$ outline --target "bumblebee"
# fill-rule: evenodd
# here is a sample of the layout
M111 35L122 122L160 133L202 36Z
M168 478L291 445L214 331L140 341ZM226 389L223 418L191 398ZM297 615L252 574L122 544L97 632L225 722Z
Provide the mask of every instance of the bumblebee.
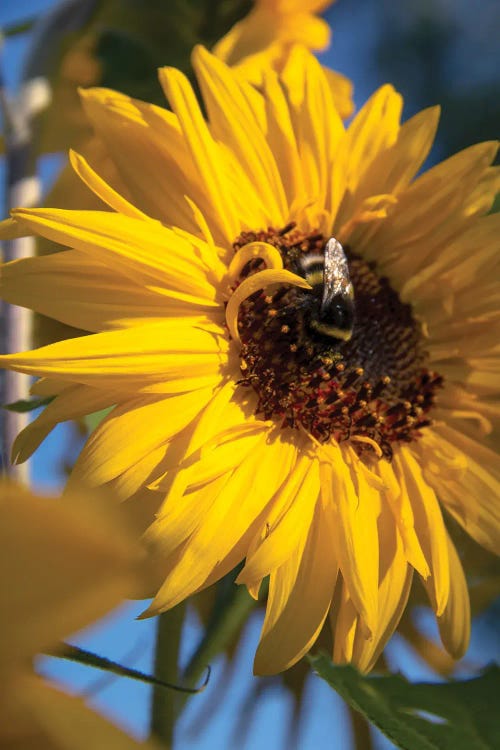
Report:
M352 335L354 323L354 291L350 279L347 259L342 246L333 236L327 241L323 255L312 253L306 254L300 258L299 262L301 274L311 286L312 290L307 295L304 306L307 311L306 322L309 328L326 337L349 341Z

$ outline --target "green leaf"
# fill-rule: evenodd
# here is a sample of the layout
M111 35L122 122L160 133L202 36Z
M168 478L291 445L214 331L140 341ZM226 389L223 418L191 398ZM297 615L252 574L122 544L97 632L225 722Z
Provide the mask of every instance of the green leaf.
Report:
M21 413L26 413L47 405L54 399L53 395L48 397L31 399L27 400L19 400L10 404L6 404L4 408L12 412Z
M498 193L491 208L489 213L496 213L500 211L500 193Z
M156 0L129 0L126 4L117 0L100 0L101 8L94 24L97 42L94 52L101 65L101 86L121 90L134 97L165 106L165 98L157 79L156 69L164 65L173 65L190 75L191 71L190 58L192 49L196 43L202 43L209 48L252 8L250 0L221 0L215 3L211 0L171 0L167 3L160 3Z
M110 412L114 407L109 407L94 413L87 415L83 419L83 421L87 430L89 433L93 432L96 428Z
M351 666L335 666L324 656L309 657L314 670L345 699L348 704L361 713L376 726L398 747L408 750L494 750L500 747L500 723L498 719L498 697L500 693L500 668L490 667L479 677L464 681L453 681L441 683L410 683L401 675L365 677Z

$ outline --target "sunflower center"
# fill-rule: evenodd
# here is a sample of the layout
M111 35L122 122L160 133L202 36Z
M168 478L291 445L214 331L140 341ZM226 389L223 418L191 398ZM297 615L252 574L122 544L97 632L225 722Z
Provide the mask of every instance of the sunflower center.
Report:
M346 246L344 251L354 295L354 319L346 335L332 333L332 329L318 324L323 285L317 284L310 291L292 286L275 287L253 293L240 304L238 316L238 329L241 340L241 383L254 389L258 397L256 413L266 419L279 419L284 427L303 428L321 443L333 438L338 442L350 440L358 453L370 452L391 459L394 442L409 442L418 438L420 429L430 424L429 413L442 382L441 376L427 368L423 337L409 305L402 302L385 277L378 276L375 264L366 262ZM324 268L326 238L319 233L306 235L290 225L282 229L242 233L234 243L235 253L251 242L267 242L279 251L285 268L304 277L304 268L313 267L317 256L316 278L319 269ZM266 267L261 259L255 258L245 264L235 285Z

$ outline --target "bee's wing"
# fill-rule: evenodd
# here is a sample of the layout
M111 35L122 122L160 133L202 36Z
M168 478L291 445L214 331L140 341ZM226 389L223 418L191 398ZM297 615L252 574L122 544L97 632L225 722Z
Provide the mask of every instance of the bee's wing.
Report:
M324 252L324 275L323 294L321 306L323 310L329 306L336 295L348 296L352 296L352 286L350 282L348 264L342 245L333 237L327 241Z

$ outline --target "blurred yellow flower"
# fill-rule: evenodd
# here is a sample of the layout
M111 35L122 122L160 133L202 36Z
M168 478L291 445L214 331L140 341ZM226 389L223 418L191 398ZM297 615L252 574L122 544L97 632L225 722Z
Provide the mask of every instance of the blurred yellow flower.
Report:
M57 423L116 404L89 439L75 467L72 481L114 487L145 532L164 579L148 614L162 612L221 577L246 558L239 580L256 596L263 578L271 576L267 611L255 664L256 673L272 673L289 667L313 646L328 617L334 634L333 659L370 669L399 622L416 570L424 583L447 650L457 658L468 648L469 602L463 569L445 526L441 506L483 547L498 550L498 460L482 439L498 416L498 318L493 274L500 215L486 216L498 185L498 170L490 167L498 146L489 142L468 148L416 178L434 140L439 109L427 109L400 125L402 97L388 84L376 92L345 130L320 64L302 47L295 47L280 74L269 70L259 91L202 48L195 50L194 62L210 123L205 121L187 79L173 68L159 74L172 112L102 89L84 92L85 107L126 188L126 196L105 181L77 154L71 156L76 173L113 211L18 209L2 226L2 236L36 233L72 249L52 256L15 262L3 267L2 297L95 334L0 358L1 365L41 377L32 391L57 397L17 439L13 457L24 461ZM332 235L344 246L325 262L325 245ZM354 299L348 295L347 262Z
M280 72L292 45L301 44L311 50L322 51L329 45L331 33L328 24L322 19L314 15L332 4L332 0L255 0L255 6L246 17L234 25L232 29L215 45L213 52L226 63L235 67L236 71L251 83L259 84L262 80L266 67L270 65ZM337 72L324 67L324 73L330 86L335 105L342 118L348 118L353 113L352 88L351 80Z
M332 4L332 0L255 0L255 6L246 17L237 23L233 27L216 45L213 51L221 59L230 65L236 65L245 58L278 45L287 46L297 43L303 44L311 50L322 51L328 46L330 39L330 30L327 23L314 15Z
M54 498L40 497L21 487L4 481L0 485L0 602L3 615L0 627L0 679L2 686L2 700L0 706L0 747L21 750L53 750L57 748L106 747L128 750L144 746L129 737L85 706L82 700L57 690L32 672L31 661L39 651L54 648L63 637L93 621L121 602L125 596L137 593L141 578L142 555L136 541L120 527L116 517L91 506L92 497L71 493L64 502Z

